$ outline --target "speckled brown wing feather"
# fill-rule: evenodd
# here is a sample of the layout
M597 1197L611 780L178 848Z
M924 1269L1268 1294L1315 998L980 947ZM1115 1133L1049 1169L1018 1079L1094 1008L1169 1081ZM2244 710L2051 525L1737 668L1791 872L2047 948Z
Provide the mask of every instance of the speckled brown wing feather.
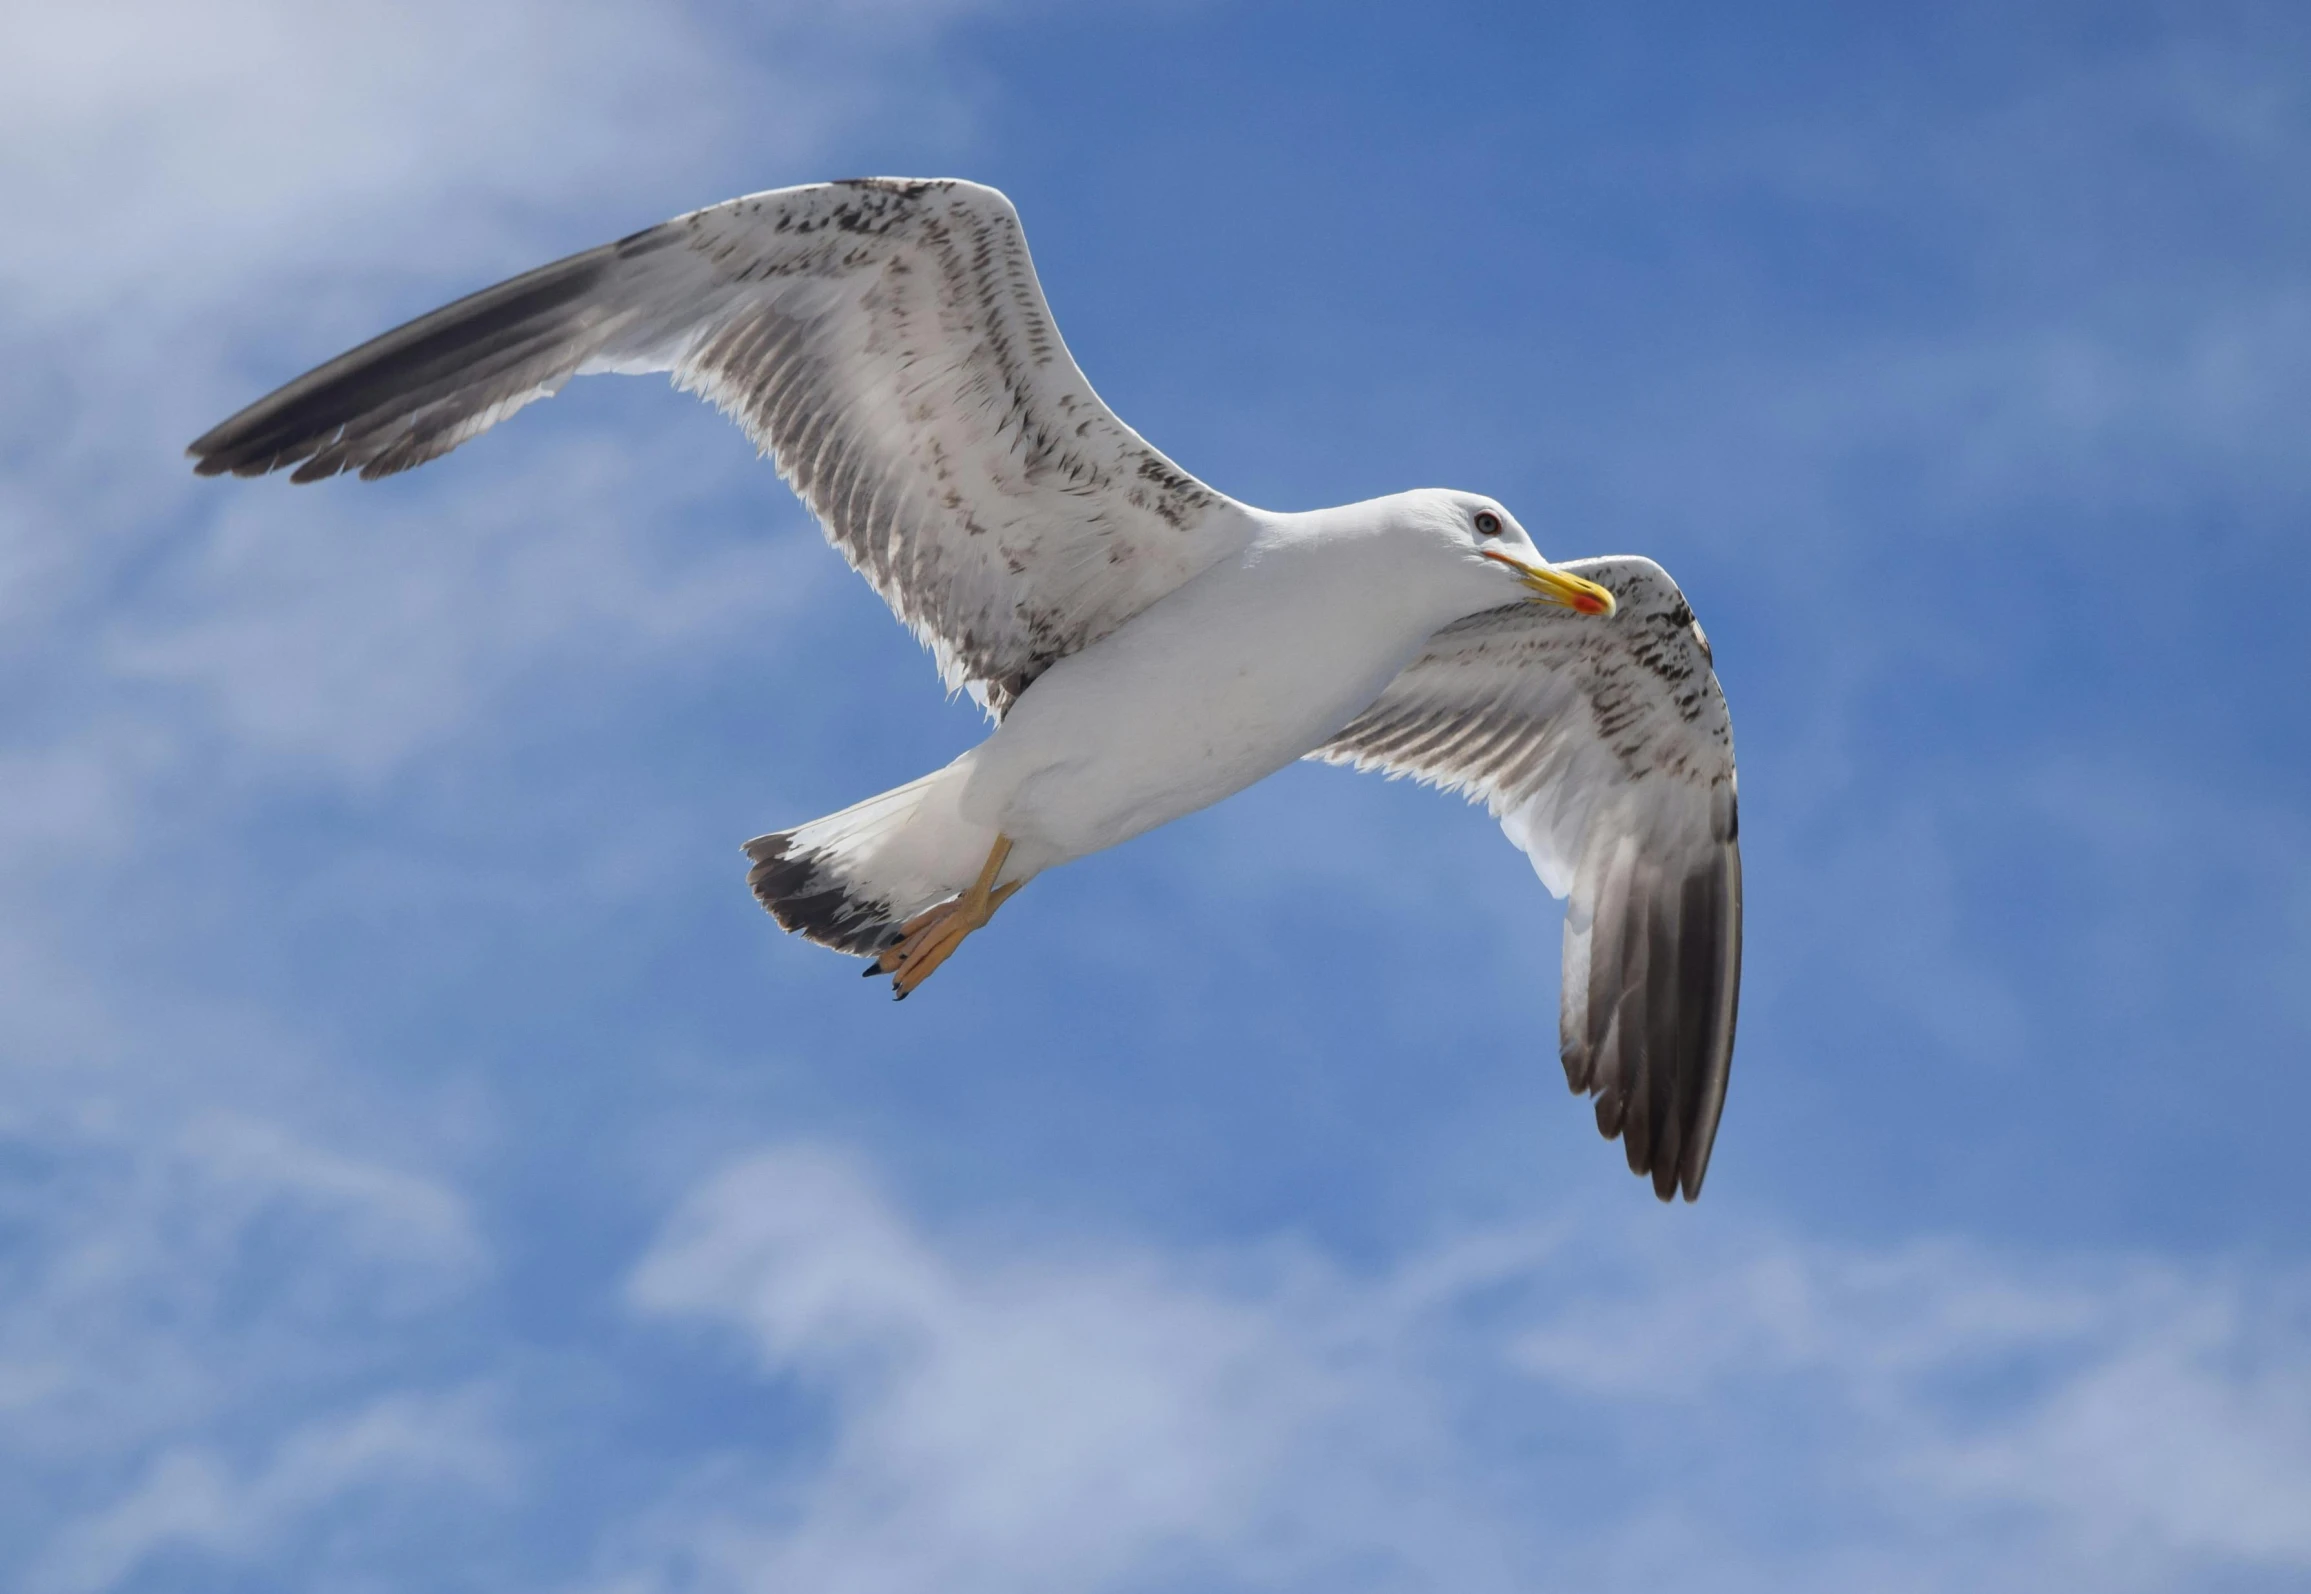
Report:
M1311 757L1418 779L1484 801L1554 893L1571 896L1564 938L1559 1047L1570 1087L1592 1096L1601 1133L1622 1138L1631 1170L1650 1177L1660 1198L1699 1196L1723 1103L1737 1022L1742 920L1736 783L1730 721L1705 639L1675 582L1650 559L1619 557L1568 562L1561 567L1612 589L1620 607L1605 621L1535 603L1480 614L1441 631L1370 709Z
M1096 639L1247 540L1250 525L1238 506L1174 465L1103 405L1071 358L1050 316L1011 204L995 190L964 182L872 179L766 192L700 211L531 272L440 309L327 363L225 421L190 445L199 472L252 475L292 467L299 482L353 470L370 479L430 461L582 373L666 371L737 418L818 516L838 548L933 651L949 688L967 687L999 711L1048 664Z

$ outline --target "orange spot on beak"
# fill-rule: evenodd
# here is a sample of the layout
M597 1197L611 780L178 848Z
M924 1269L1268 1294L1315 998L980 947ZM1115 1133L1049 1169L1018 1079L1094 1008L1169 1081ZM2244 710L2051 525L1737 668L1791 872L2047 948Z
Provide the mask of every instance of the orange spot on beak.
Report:
M1569 608L1585 615L1608 616L1616 612L1616 602L1608 591L1584 579L1543 564L1535 564L1500 550L1482 549L1480 555L1515 572L1523 584L1538 600Z

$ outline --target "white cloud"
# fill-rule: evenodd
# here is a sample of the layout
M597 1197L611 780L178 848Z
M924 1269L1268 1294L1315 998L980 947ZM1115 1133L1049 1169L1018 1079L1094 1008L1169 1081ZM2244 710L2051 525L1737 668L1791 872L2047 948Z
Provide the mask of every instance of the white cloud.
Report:
M663 457L647 491L619 492L661 444L652 428L618 439L619 466L597 442L574 443L526 470L465 484L454 508L415 508L475 543L466 561L394 556L391 509L267 484L195 482L180 456L185 439L296 369L459 291L743 188L810 178L835 135L877 118L951 135L958 101L923 48L968 0L755 8L739 19L682 6L399 3L300 8L278 0L34 8L13 19L0 91L0 209L42 220L0 237L0 349L12 365L0 425L19 444L0 479L0 651L38 655L82 689L118 672L242 685L214 706L225 737L336 736L347 768L370 773L475 711L468 676L496 661L556 652L583 626L588 647L620 647L756 603L782 572L756 549L684 565L650 524L677 498ZM735 475L751 452L734 440L706 469ZM103 743L117 700L76 734ZM786 503L767 471L754 467L766 507ZM206 539L187 520L218 518Z
M2228 1269L2011 1257L1953 1243L1873 1250L1799 1245L1739 1228L1680 1234L1653 1212L1588 1233L1505 1232L1439 1246L1377 1276L1347 1274L1289 1246L1199 1257L996 1233L936 1238L909 1221L850 1159L808 1147L762 1153L701 1186L634 1276L631 1299L645 1313L735 1332L766 1374L819 1392L833 1428L822 1457L718 1474L621 1547L603 1587L857 1591L1210 1587L1433 1588L1636 1587L1675 1567L1690 1587L2163 1587L2222 1572L2311 1572L2311 1341L2301 1280L2279 1289Z
M429 235L442 256L483 239L502 249L532 247L527 231L559 207L662 194L669 180L697 181L742 145L783 167L816 151L830 132L884 109L893 84L877 73L961 5L942 0L831 8L784 2L753 8L742 24L752 49L732 49L732 22L687 4L543 3L536 0L356 0L316 10L277 0L208 0L179 6L140 0L95 0L80 6L15 8L0 78L0 186L14 213L44 217L0 241L0 273L37 288L44 309L118 307L120 294L159 286L175 301L217 280L375 258L386 242Z
M1877 1254L1762 1240L1696 1269L1692 1255L1655 1256L1612 1288L1569 1303L1513 1343L1517 1364L1575 1393L1699 1411L1766 1388L1841 1433L1826 1456L1924 1518L1919 1526L1983 1530L2003 1511L2029 1522L2016 1547L2056 1585L2155 1586L2195 1566L2311 1570L2311 1525L2299 1508L2311 1489L2311 1303L2300 1277L2259 1285L2231 1268L2001 1257L1970 1245L1917 1245Z
M128 1495L64 1531L33 1570L31 1588L41 1594L98 1594L125 1581L148 1560L167 1551L196 1551L213 1560L247 1561L274 1549L306 1520L356 1492L478 1490L501 1496L511 1484L508 1455L483 1397L471 1391L444 1396L396 1395L376 1400L353 1412L303 1425L279 1441L259 1463L240 1469L210 1447L175 1447L155 1457Z
M407 1259L462 1275L480 1262L484 1248L461 1198L437 1181L299 1139L275 1124L214 1112L203 1112L175 1137L186 1163L218 1191L260 1201L294 1201L327 1213L358 1249L373 1255Z
M890 1209L850 1161L818 1151L760 1156L713 1181L689 1204L634 1279L633 1299L645 1312L719 1320L740 1328L767 1369L832 1391L840 1427L823 1475L798 1489L791 1528L737 1518L687 1526L680 1558L697 1558L710 1587L841 1591L1100 1588L1120 1586L1173 1559L1294 1560L1311 1500L1279 1493L1282 1478L1319 1497L1333 1481L1364 1487L1377 1479L1335 1477L1319 1440L1373 1393L1355 1385L1367 1325L1300 1317L1292 1300L1250 1301L1187 1281L1167 1259L1130 1249L1103 1255L939 1251ZM1404 1507L1452 1512L1444 1499Z
M2080 1555L2115 1561L2147 1558L2153 1566L2202 1558L2306 1572L2311 1562L2311 1364L2300 1343L2281 1351L2238 1320L2236 1300L2156 1279L2143 1286L2153 1297L2132 1339L2098 1333L2098 1354L2042 1402L1984 1436L1944 1439L1921 1457L1920 1474L1957 1497L2037 1506Z
M330 1332L412 1319L476 1283L489 1256L462 1197L436 1177L328 1143L276 1121L210 1110L180 1116L165 1103L125 1103L95 1087L0 1121L0 1143L13 1165L0 1196L15 1241L0 1257L0 1453L61 1464L120 1457L239 1406L307 1393L332 1378Z
M376 1491L502 1483L508 1465L491 1402L477 1385L451 1394L392 1388L404 1347L488 1282L493 1259L464 1196L435 1171L276 1116L201 1104L235 1095L264 1097L268 1071L303 1078L302 1116L351 1115L344 1088L280 1064L235 1068L187 1033L172 1054L132 1023L79 1055L7 1066L10 1106L0 1117L0 1471L12 1480L0 1503L0 1579L63 1594L113 1587L152 1556L176 1552L250 1560L280 1551L306 1520L358 1495L373 1509ZM372 1143L397 1132L373 1113L361 1127ZM191 1089L166 1064L209 1075Z
M231 504L195 557L171 569L146 606L111 629L107 665L122 681L158 691L176 720L212 728L221 744L271 764L279 760L358 780L373 779L467 726L502 719L506 693L535 685L538 675L634 670L668 658L700 657L776 624L840 571L800 513L776 502L783 489L739 448L723 464L760 473L765 535L721 535L708 547L664 530L685 496L663 449L576 438L468 487L455 504L348 505L262 483L260 499Z

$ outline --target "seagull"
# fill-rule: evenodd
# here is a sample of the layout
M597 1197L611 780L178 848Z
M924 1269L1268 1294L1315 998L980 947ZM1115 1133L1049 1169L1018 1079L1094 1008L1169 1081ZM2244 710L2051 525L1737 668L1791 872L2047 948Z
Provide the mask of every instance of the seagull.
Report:
M1201 809L1304 757L1410 778L1483 802L1566 910L1559 1047L1568 1082L1662 1200L1699 1196L1722 1108L1735 1032L1741 940L1741 879L1731 725L1707 640L1674 580L1654 561L1629 555L1549 563L1510 510L1484 494L1428 488L1312 512L1272 513L1222 495L1146 442L1095 395L1055 328L1012 205L998 190L961 180L863 179L766 191L690 213L472 294L331 360L237 413L189 445L198 474L384 477L443 455L580 374L665 372L736 419L817 517L832 543L930 650L949 692L967 691L995 721L986 739L943 768L830 815L746 842L752 891L785 930L861 958L904 999L1034 876Z

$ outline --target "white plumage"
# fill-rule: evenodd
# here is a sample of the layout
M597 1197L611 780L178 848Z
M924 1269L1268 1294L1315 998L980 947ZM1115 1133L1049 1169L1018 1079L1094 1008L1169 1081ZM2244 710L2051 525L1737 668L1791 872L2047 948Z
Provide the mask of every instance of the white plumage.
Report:
M1621 557L1549 567L1505 508L1482 496L1430 489L1302 515L1271 513L1232 501L1178 468L1102 405L1060 342L1008 201L991 189L956 181L869 180L773 191L699 211L470 296L327 363L230 419L191 445L200 472L385 475L437 457L580 373L666 371L733 415L771 456L855 567L999 723L987 740L944 769L826 818L749 842L755 892L788 929L874 960L906 995L1028 878L1218 800L1304 755L1407 775L1485 800L1553 892L1570 895L1560 1046L1569 1077L1661 1195L1699 1193L1729 1069L1739 972L1740 886L1731 731L1704 640L1674 583L1651 561Z

